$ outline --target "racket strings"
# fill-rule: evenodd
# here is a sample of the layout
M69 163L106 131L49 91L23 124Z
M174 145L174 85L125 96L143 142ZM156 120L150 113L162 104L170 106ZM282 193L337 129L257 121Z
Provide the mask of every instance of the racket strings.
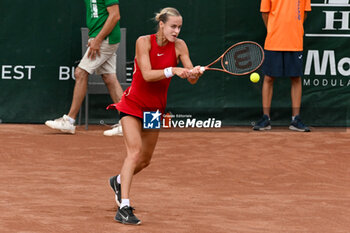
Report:
M260 46L253 43L244 43L234 46L223 56L222 60L222 64L225 69L230 72L236 74L242 74L251 72L257 69L261 65L263 58L263 52Z

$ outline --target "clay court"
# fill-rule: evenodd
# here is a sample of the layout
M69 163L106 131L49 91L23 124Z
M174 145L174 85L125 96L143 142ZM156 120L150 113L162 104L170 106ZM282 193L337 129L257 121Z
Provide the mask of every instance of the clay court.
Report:
M349 153L350 131L346 129L334 129L314 128L312 133L302 133L292 132L284 128L276 129L269 132L254 132L247 126L223 132L188 132L162 131L158 143L151 165L135 177L131 192L131 203L136 209L135 214L143 221L141 226L128 226L115 222L113 218L117 209L114 200L114 196L108 184L108 178L119 171L125 155L125 150L122 137L105 137L101 134L106 128L102 126L93 126L87 131L80 126L75 136L57 133L43 125L28 125L0 124L0 232L119 232L174 233L189 232L210 233L214 232L261 233L350 233L350 158Z

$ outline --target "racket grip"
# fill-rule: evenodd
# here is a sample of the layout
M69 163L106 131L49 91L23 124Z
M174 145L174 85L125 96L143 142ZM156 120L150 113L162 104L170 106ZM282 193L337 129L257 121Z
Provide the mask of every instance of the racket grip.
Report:
M200 71L204 72L206 69L205 67L201 66L200 69Z

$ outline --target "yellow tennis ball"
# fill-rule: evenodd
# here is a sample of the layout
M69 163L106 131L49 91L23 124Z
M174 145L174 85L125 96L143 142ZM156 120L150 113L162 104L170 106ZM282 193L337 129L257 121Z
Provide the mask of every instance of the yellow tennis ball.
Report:
M257 83L260 79L260 75L257 73L255 72L251 74L250 77L250 81L254 83Z

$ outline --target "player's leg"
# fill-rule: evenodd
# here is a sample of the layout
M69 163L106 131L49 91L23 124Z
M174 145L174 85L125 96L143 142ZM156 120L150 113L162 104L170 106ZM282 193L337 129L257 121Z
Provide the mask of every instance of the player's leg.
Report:
M122 118L121 122L123 126L124 130L124 140L126 147L127 152L127 156L124 161L121 171L122 198L129 198L129 193L133 175L139 172L144 168L148 166L152 157L153 153L158 137L159 131L146 132L142 132L142 124L141 120L135 117L127 116Z
M275 77L283 76L282 62L282 56L281 52L275 51L271 51L265 50L265 59L263 65L263 69L265 74L264 79L262 90L262 99L263 115L261 119L254 125L253 130L267 130L271 129L270 118L270 114L271 104L273 93L273 86Z
M84 100L86 92L88 79L88 72L84 70L79 67L78 66L75 70L75 84L74 88L72 101L70 109L68 115L63 115L63 117L53 120L49 120L45 122L46 123L44 124L53 129L56 129L66 133L70 133L73 134L75 133L75 129L76 127L74 125L76 116L78 113L83 100Z
M109 91L113 103L118 103L120 100L123 94L123 90L117 78L116 73L116 68L117 58L116 53L113 54L107 59L105 63L100 66L96 71L97 73L102 74L102 77ZM117 135L119 136L123 136L122 125L121 127L120 121L119 123L114 125L112 129L107 130L102 133L106 136L113 136ZM117 44L118 48L119 44Z
M290 124L289 129L304 132L309 132L310 130L301 120L300 116L300 112L302 93L302 81L301 77L303 73L303 58L302 60L303 55L302 50L298 52L284 52L284 65L285 75L291 77L291 91L292 113L292 119Z
M68 116L74 119L75 119L80 109L82 103L85 97L87 89L88 77L89 73L83 69L79 67L77 67L74 72L75 78L75 82L71 106L69 111Z
M253 129L256 130L269 130L271 129L270 118L270 111L272 98L273 92L273 86L274 80L275 78L268 75L265 75L262 90L262 98L263 114L262 118L254 125Z
M262 99L263 113L269 117L270 117L271 101L272 101L273 91L273 86L275 78L268 75L265 75L262 89Z
M132 116L126 116L121 119L121 123L124 128L124 141L126 148L127 155L125 159L120 173L121 177L122 189L122 198L128 199L129 195L130 187L135 170L139 163L141 159L142 151L142 123L140 119Z
M150 162L152 158L153 153L157 143L159 134L159 130L153 130L149 131L142 131L142 155L140 160L135 169L134 174L135 175L136 174L148 166L149 166Z
M293 116L299 115L300 114L300 110L302 93L302 82L301 77L291 77L291 96L292 108L292 112Z
M74 127L75 120L86 94L88 79L89 74L93 74L97 68L103 64L114 54L116 50L118 45L108 45L108 40L103 40L100 51L100 56L98 56L93 60L87 57L89 51L89 47L87 50L81 61L75 71L75 84L74 88L72 101L70 109L68 115L63 115L63 117L53 120L49 120L44 123L51 128L59 130L63 132L68 133L75 134L75 125Z
M102 75L102 77L107 87L111 97L113 103L118 103L123 95L123 91L115 73L106 73ZM123 136L123 133L122 126L119 121L118 123L112 126L112 129L106 130L103 133L103 135L108 136Z
M118 103L120 100L123 94L123 90L119 82L115 73L110 73L112 74L103 74L102 77L109 91L113 103Z
M141 222L133 213L133 209L130 205L129 196L133 175L139 172L143 169L148 166L151 160L156 143L158 139L159 131L154 131L142 132L142 124L141 120L135 117L130 116L126 116L122 118L121 122L125 130L124 133L124 139L127 149L127 156L124 161L120 175L121 179L121 204L115 217L115 220L127 224L140 224Z
M93 74L96 70L96 74L100 74L101 67L103 67L113 56L118 47L118 44L113 45L109 45L108 41L104 40L101 45L100 50L100 56L98 56L94 59L88 58L87 56L89 49L86 52L82 60L78 66L75 71L75 75L76 81L73 94L73 98L72 102L71 107L68 114L71 118L75 119L78 113L86 94L88 81L88 75ZM113 67L109 70L111 73L115 72L115 65L113 70L111 70Z
M115 73L109 73L107 74L103 74L102 77L109 91L113 103L118 103L123 95L123 91ZM123 136L123 133L122 126L119 121L119 123L112 126L112 129L106 130L102 133L106 136Z
M158 131L142 131L141 136L142 144L140 160L138 162L134 170L134 175L136 174L149 165L157 142L158 136L159 135ZM115 193L116 204L117 203L119 207L121 204L121 184L120 186L121 180L120 175L117 175L110 178L110 184Z
M117 221L126 224L132 224L136 225L142 223L133 213L133 209L130 205L129 194L133 176L137 167L139 166L141 160L142 154L142 123L139 118L127 115L122 118L121 122L124 128L124 140L126 147L127 155L124 161L119 178L121 182L121 195L120 206L114 218Z

